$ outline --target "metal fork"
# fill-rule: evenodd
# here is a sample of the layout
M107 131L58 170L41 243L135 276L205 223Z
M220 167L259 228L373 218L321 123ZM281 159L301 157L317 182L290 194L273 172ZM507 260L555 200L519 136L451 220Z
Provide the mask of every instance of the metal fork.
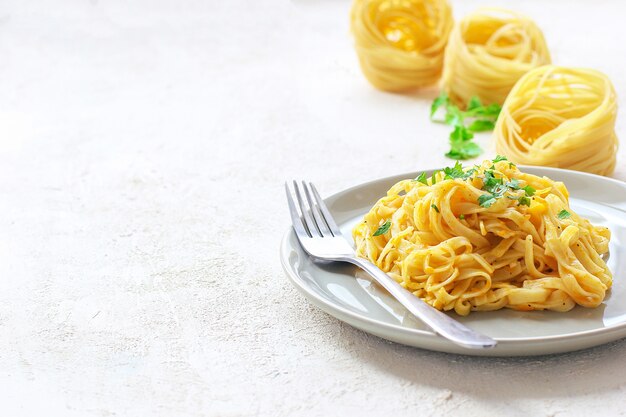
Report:
M285 183L287 198L293 225L297 237L302 247L312 258L327 261L347 262L356 265L367 272L409 311L427 325L436 333L460 346L477 349L494 347L497 342L490 338L472 330L440 311L432 307L403 287L372 263L365 259L357 257L355 252L351 245L344 237L314 185L303 181L301 188L296 181L292 181L297 203L297 209L288 183Z

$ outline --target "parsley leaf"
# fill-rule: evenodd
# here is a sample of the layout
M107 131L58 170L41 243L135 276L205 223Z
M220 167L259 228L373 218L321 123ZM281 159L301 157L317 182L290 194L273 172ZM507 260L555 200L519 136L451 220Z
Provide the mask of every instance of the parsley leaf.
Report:
M497 119L501 110L501 106L495 103L485 106L484 106L473 109L470 111L468 111L468 115L473 117L478 116L493 117L491 118Z
M457 127L461 126L464 127L464 116L462 111L458 107L454 106L447 106L447 112L444 119L445 123L452 126Z
M433 119L434 116L439 108L443 106L447 106L449 103L449 99L446 93L442 92L433 102L431 106L430 118Z
M565 219L571 217L571 213L564 209L558 213L558 218L561 219Z
M469 111L482 107L482 103L479 97L476 96L472 96L468 103L467 110L468 111Z
M447 167L443 169L443 170L445 174L445 179L449 179L460 178L464 179L468 177L472 174L467 174L463 171L463 167L459 161L457 161L454 166L455 167Z
M462 213L459 217L460 220L464 220L465 218L465 217Z
M437 213L441 213L440 212L438 208L435 204L431 204L431 208L433 208Z
M481 207L483 207L487 208L494 204L496 201L496 197L492 194L483 194L478 198L478 202Z
M479 197L478 201L481 206L485 207L489 207L498 199L503 197L507 191L524 190L525 194L522 196L509 195L505 197L511 200L517 200L519 205L523 205L530 206L531 202L531 196L535 194L535 189L530 186L528 186L521 188L519 179L513 178L505 184L503 179L495 177L493 170L484 170L483 185L482 189L490 193Z
M507 182L505 185L513 190L518 190L520 189L519 180L515 178L512 178L511 181Z
M458 160L463 160L475 157L481 154L482 150L477 144L472 141L456 141L451 143L451 150L444 155L450 158Z
M483 189L490 192L494 193L497 187L503 185L503 178L496 178L492 171L485 170L485 176L483 180ZM505 186L502 192L507 191Z
M501 155L497 155L492 161L495 163L502 161L506 161L508 160L507 157Z
M485 119L476 119L469 125L468 129L473 132L478 132L489 131L494 129L495 125L494 121Z
M373 236L377 236L385 234L389 229L391 225L391 221L387 221L379 227L375 232L373 235Z
M454 128L449 137L451 149L445 155L450 158L459 160L467 159L475 157L481 154L482 150L477 144L472 141L475 132L483 132L493 129L501 107L497 104L483 105L478 97L472 97L464 111L451 102L450 98L444 93L443 93L434 100L431 106L430 119L435 122L446 123ZM434 118L440 108L445 108L445 113L442 119Z
M428 185L426 174L425 172L422 172L419 176L415 178L415 180L426 185Z
M530 196L529 197L534 195L536 190L532 187L529 185L523 188L523 189L525 192L526 196Z
M464 141L468 141L474 137L473 133L470 131L465 127L461 125L457 125L452 132L449 137L451 143L453 142Z

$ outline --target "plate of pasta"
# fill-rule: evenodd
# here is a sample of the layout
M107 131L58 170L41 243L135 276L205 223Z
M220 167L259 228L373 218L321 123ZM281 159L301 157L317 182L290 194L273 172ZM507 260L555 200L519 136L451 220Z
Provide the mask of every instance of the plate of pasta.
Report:
M347 264L321 264L313 262L300 247L291 228L284 236L280 251L283 268L294 285L311 302L322 310L359 329L394 342L442 352L489 356L522 356L559 353L583 349L626 337L626 183L597 175L557 168L518 166L500 156L473 166L456 166L407 174L370 181L335 194L324 199L346 238L351 239L358 255L371 261L419 298L477 331L498 340L498 346L488 350L467 350L439 337L412 315L366 274Z

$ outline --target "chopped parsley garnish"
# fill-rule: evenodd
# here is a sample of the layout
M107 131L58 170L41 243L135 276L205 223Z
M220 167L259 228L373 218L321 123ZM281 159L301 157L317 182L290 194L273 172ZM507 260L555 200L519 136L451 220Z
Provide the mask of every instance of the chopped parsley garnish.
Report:
M483 168L477 165L466 171L458 160L453 167L447 167L442 170L434 171L431 176L431 185L436 184L436 175L441 171L444 175L444 180L453 180L458 179L467 180L482 179L483 184L481 189L487 193L478 197L478 203L481 207L488 208L492 206L498 199L505 197L508 199L518 201L519 205L530 206L532 198L536 191L532 186L528 185L522 187L520 180L516 178L512 178L506 182L502 177L496 177L496 173L494 164L491 168ZM427 177L425 173L422 173L414 180L427 184ZM492 161L496 162L505 161L507 157L498 156ZM472 176L481 170L484 176L478 177ZM433 204L430 206L439 213L439 208ZM515 191L519 192L514 195L506 194ZM525 193L520 195L520 190ZM464 220L464 216L459 218Z
M426 185L428 185L426 174L425 172L422 172L419 176L415 178L415 180Z
M493 171L485 170L484 173L485 174L483 182L484 184L483 189L490 192L496 192L497 189L502 187L498 187L503 185L503 178L495 178Z
M534 195L536 190L532 187L529 185L523 188L523 191L524 189L526 195L529 196L529 197Z
M510 180L512 181L507 182L506 185L508 187L514 190L518 190L520 189L519 180L515 178L514 178Z
M565 219L571 217L571 213L564 209L558 213L558 218L561 219Z
M495 163L502 161L506 161L508 160L507 157L501 155L497 155L492 161Z
M489 208L487 207L489 207L495 203L497 198L495 195L491 194L484 194L480 196L479 195L478 202L481 207Z
M467 173L465 173L461 164L458 160L453 167L447 167L443 169L445 175L445 179L451 179L458 178L465 179L472 175L475 170L469 170Z
M442 122L455 128L449 135L450 149L445 155L452 159L462 160L476 157L482 153L482 149L473 141L474 133L488 131L493 129L501 108L498 104L483 105L478 97L472 97L467 106L467 110L463 111L453 104L445 92L443 93L432 102L430 115L431 121ZM440 108L444 108L445 112L443 119L436 119L435 116Z
M464 220L465 218L465 217L462 213L459 217L460 220Z
M462 165L458 160L453 167L446 167L440 170L433 171L433 172L430 178L431 180L431 185L437 184L437 174L441 173L445 174L443 180L460 179L466 180L472 176L477 170L476 168L472 168L466 171L465 172ZM427 177L425 173L421 173L415 180L423 183L427 185Z
M531 201L530 197L532 197L536 190L530 186L521 187L519 180L514 178L504 184L504 179L495 177L493 170L484 170L483 187L481 188L489 193L479 197L478 201L480 206L487 208L491 206L497 199L502 198L507 191L512 191L523 190L525 194L522 196L507 196L508 199L517 200L519 205L523 205L530 206Z
M375 232L373 235L373 236L377 236L385 234L389 229L391 225L391 221L387 221L379 227Z

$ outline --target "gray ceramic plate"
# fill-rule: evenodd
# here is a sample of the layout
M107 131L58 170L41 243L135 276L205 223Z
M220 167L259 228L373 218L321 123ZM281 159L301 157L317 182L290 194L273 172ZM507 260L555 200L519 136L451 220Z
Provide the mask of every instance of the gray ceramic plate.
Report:
M524 171L564 182L570 191L571 207L580 215L589 219L592 223L609 227L612 233L608 265L614 276L613 287L602 305L594 309L578 307L566 313L542 311L520 312L507 309L493 312L475 312L466 317L453 316L468 326L497 340L498 344L495 349L481 350L466 349L453 344L435 334L413 316L365 273L347 264L316 264L302 250L292 229L288 230L281 243L280 254L283 267L293 284L317 307L343 321L364 331L395 342L426 349L461 354L491 356L519 356L557 353L583 349L626 337L626 183L603 177L580 172L539 167L521 167ZM405 178L414 178L417 174L412 173L369 182L338 193L325 200L345 236L351 239L351 228L395 182Z

